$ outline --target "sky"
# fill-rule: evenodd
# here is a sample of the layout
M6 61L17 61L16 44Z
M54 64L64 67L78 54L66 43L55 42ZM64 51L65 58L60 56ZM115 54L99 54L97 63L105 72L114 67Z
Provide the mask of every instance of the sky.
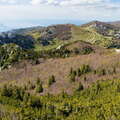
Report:
M0 24L3 24L10 27L21 27L40 26L46 26L52 24L60 24L67 23L76 24L80 24L94 20L107 21L119 21L120 19L120 0L0 0Z

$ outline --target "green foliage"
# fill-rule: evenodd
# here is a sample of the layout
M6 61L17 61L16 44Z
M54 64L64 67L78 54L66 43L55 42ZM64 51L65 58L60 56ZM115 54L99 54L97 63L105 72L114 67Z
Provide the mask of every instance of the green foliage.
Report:
M23 100L24 95L25 93L23 89L19 87L10 85L4 85L2 89L1 90L1 96L10 97L12 97L14 99Z
M4 85L2 89L1 90L1 94L2 96L11 97L12 95L12 88L7 86L8 85Z
M48 82L48 86L50 86L57 81L55 81L55 76L53 75L49 77Z
M41 84L41 82L40 78L37 78L36 84L39 85L37 84Z
M117 70L116 71L116 67L113 67L113 73L116 74Z
M80 70L81 74L85 74L92 71L91 70L91 69L89 65L82 65L80 68Z
M7 68L9 66L16 62L20 61L24 56L25 55L23 50L21 50L23 49L18 46L14 44L5 44L7 45L0 46L0 65L1 69Z
M23 89L16 86L12 87L12 96L14 99L23 100L25 92Z
M33 90L35 88L35 84L29 81L27 87L28 90Z
M64 58L70 56L70 51L66 49L62 48L63 49L54 49L46 52L45 54L49 57L56 58L60 58L58 57Z
M12 33L8 32L3 32L5 33L1 33L0 38L1 38L1 42L0 45L3 45L12 43L17 45L24 49L30 49L34 47L34 40L29 36L21 34L18 34L11 32Z
M36 86L35 89L36 93L42 93L43 91L43 86L41 81L39 77L36 82Z
M76 90L77 92L78 90L78 92L83 90L84 88L84 87L81 82L79 82L78 87Z
M69 76L70 83L71 82L75 82L76 78L76 72L74 70Z
M41 108L42 106L40 99L36 97L30 97L27 104L28 104L29 107L36 108Z
M14 66L14 64L22 61L23 60L30 60L33 62L31 63L37 64L39 63L38 59L40 56L40 54L39 53L34 51L35 50L23 50L22 48L15 44L6 44L1 46L0 47L0 69L2 70L6 68L12 67L13 64Z
M120 92L120 84L118 84L117 87L117 92Z
M81 69L79 67L77 70L77 76L80 77L82 73L81 74Z
M79 48L73 48L75 49L71 51L76 54L80 54L83 55L92 53L94 51L92 47L86 46L87 47Z
M81 67L76 70L73 70L73 68L70 69L69 78L70 82L75 82L76 78L76 77L80 77L80 76L88 73L92 71L92 70L89 65L86 65L82 64L84 65L80 66Z
M80 53L83 54L89 54L94 51L91 47L88 46L88 47L83 48Z
M17 92L13 93L12 89L12 93L9 97L7 93L1 96L0 97L0 113L4 113L5 114L0 114L0 118L8 118L8 120L13 120L13 117L10 116L14 116L14 119L20 119L24 120L28 119L33 120L37 119L44 120L50 119L55 120L85 120L83 119L90 120L105 120L112 119L119 120L120 118L120 107L119 109L120 103L120 96L119 92L120 86L119 88L120 83L120 79L117 80L113 80L99 81L95 83L90 87L85 89L81 83L79 83L77 91L73 95L69 95L65 93L61 93L60 95L55 95L55 96L48 94L50 95L40 96L39 97L28 95L30 94L25 93L22 101L17 97L13 97L13 94L15 95L17 93L19 96L19 92ZM10 89L11 88L6 86L6 87L2 87L0 92L1 94L4 89L8 88ZM14 88L18 89L20 88L16 86L12 86L12 88Z
M103 76L107 74L105 69L104 68L100 69L100 68L96 70L95 69L94 73L100 75L98 76Z
M116 36L117 36L115 31L116 31L114 28L107 28L107 26L105 31L104 26L104 25L106 26L103 22L103 24L100 23L96 28L94 27L90 27L93 25L83 26L85 27L74 26L73 29L73 40L83 40L85 42L89 42L89 43L97 45L108 48L119 47L120 45L120 43L114 39L116 39L115 35ZM111 36L110 33L109 35L110 31L112 31L112 32ZM101 24L103 27L98 26ZM118 33L119 31L119 30L117 31Z

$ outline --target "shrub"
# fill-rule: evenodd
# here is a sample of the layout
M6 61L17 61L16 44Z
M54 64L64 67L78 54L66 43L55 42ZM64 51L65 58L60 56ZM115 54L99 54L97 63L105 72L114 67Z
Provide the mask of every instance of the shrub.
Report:
M85 88L84 87L80 81L78 87L76 90L77 91L81 91Z
M55 81L55 76L53 75L49 77L48 82L48 86L50 86L57 81Z
M117 87L117 92L120 92L120 84L118 84Z
M42 106L41 102L39 98L37 98L33 97L35 98L30 98L28 104L30 107L35 108L41 108Z
M35 93L39 93L43 92L43 87L41 82L40 84L36 85L35 91L37 92Z
M38 77L36 83L37 85L41 83L40 77L39 79Z
M89 54L94 51L93 48L92 48L88 46L84 47L80 52L82 54Z
M67 103L63 103L65 104L61 105L61 107L57 109L59 110L56 112L59 112L59 115L62 115L66 117L70 115L72 111L72 107L71 104Z
M82 65L80 68L81 74L85 74L86 73L91 72L91 69L89 65Z
M43 88L42 83L40 79L41 78L37 78L36 85L35 89L36 93L40 93L43 92Z
M80 52L78 48L74 48L73 52L76 54L79 54Z
M115 67L113 67L113 73L116 74L116 72L117 72Z
M70 82L75 82L76 75L74 71L69 77L70 77Z
M70 72L70 76L73 72L73 68L71 66Z
M73 73L76 77L77 73L74 69Z
M94 85L93 90L96 95L102 90L101 84L98 82Z
M2 89L1 87L1 94L2 96L11 97L12 95L12 88L7 86L8 85L4 85Z
M28 89L31 90L35 89L35 85L33 83L29 83L28 85Z
M80 77L81 75L81 71L79 67L77 70L77 76Z
M85 75L83 78L83 81L87 81L87 77Z
M24 96L25 93L23 89L16 86L14 86L12 90L12 95L14 99L16 99L23 100Z
M18 100L23 100L23 99L25 92L22 88L15 86L8 85L4 85L4 86L1 90L1 95L6 97L10 97L15 99Z
M99 75L102 76L102 75L106 75L106 71L103 67L103 69L99 69L95 72Z

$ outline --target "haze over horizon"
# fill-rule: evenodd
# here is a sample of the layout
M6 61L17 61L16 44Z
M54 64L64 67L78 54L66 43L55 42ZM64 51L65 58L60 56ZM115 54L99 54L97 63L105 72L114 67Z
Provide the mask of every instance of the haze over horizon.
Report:
M0 0L0 10L1 8L0 14L1 18L0 20L0 24L4 24L4 25L9 27L10 28L19 28L23 27L40 26L45 26L53 24L67 24L65 23L75 24L79 25L93 20L106 21L119 21L120 19L120 1L118 0L20 0Z

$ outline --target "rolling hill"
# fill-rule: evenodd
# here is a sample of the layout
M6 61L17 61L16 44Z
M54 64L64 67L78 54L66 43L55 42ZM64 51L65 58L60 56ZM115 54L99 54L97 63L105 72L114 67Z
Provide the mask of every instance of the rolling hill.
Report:
M46 27L41 27L41 26L29 28L24 28L0 33L0 101L0 119L3 120L119 120L120 118L120 59L120 54L115 51L116 48L120 48L120 28L112 24L98 21L92 21L92 22L79 26L68 24L54 25Z
M26 49L31 48L34 46L36 50L40 50L46 48L48 49L48 47L53 48L62 44L68 43L71 41L83 41L109 48L111 47L115 48L113 47L119 48L120 44L120 28L116 26L112 25L108 23L97 21L92 21L92 22L79 26L67 24L63 25L56 25L45 27L36 27L21 29L14 30L0 34L0 38L1 42L0 44L9 43L13 43L17 44ZM30 41L31 43L31 45L29 46L26 41ZM20 39L22 39L24 45L22 45Z

